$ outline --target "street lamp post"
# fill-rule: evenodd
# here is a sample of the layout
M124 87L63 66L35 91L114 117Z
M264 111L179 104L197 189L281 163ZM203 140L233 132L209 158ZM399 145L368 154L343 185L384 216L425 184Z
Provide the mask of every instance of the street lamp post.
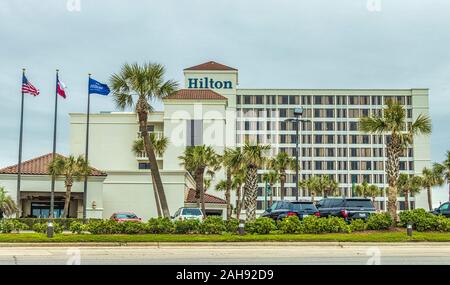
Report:
M296 123L296 146L295 150L296 158L295 166L296 170L296 173L294 181L295 181L295 186L296 192L295 190L295 195L297 202L299 199L299 183L298 179L299 175L299 129L299 123L303 121L305 121L300 119L303 113L303 109L302 107L298 107L294 109L294 115L295 119L289 119L285 120L291 122L295 121Z

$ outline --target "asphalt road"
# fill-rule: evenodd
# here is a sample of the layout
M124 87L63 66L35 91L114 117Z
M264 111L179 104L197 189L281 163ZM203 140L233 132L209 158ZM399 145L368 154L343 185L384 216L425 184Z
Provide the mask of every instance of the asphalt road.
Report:
M51 246L27 247L0 247L0 265L27 264L45 265L50 264L146 264L171 264L186 265L217 264L238 265L247 264L251 265L294 264L381 264L450 264L450 243L381 244L344 244L330 243L312 244L300 243L296 244L277 244L251 245L245 244L227 245L166 245L94 247L90 246L70 247Z

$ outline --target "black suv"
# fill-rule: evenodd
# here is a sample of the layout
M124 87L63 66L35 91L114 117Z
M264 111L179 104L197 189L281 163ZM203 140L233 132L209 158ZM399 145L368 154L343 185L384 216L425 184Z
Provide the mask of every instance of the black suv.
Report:
M434 209L431 213L437 215L442 215L446 217L450 217L450 202L448 202L441 204L439 207Z
M314 203L307 201L278 201L273 203L271 207L267 209L261 216L264 217L268 217L273 219L277 221L281 220L286 217L291 216L296 216L300 219L309 215L314 215L319 216L319 212Z
M344 218L347 221L354 219L366 219L372 214L377 212L371 200L364 198L325 198L320 200L316 205L320 213L321 217L335 216Z

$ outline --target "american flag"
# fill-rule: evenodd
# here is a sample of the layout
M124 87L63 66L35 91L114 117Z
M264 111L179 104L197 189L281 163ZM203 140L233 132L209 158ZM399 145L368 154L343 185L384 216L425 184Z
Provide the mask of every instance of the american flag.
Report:
M36 96L40 94L39 90L32 85L28 80L25 75L23 75L22 92L22 93L26 93L30 94L34 96Z

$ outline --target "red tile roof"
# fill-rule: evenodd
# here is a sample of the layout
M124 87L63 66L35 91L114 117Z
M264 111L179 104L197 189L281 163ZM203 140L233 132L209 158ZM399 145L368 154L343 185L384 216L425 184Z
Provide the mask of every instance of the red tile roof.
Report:
M205 203L214 204L226 204L226 200L223 199L206 193L204 195ZM186 197L185 198L185 203L197 203L197 200L195 196L195 189L190 188L187 193Z
M48 153L50 154L43 155L21 163L21 174L26 175L49 175L48 167L52 159L52 153ZM18 164L0 169L0 174L18 174ZM106 176L107 174L96 169L92 168L91 176ZM64 157L63 155L57 154L56 156Z
M221 64L214 61L210 61L199 65L194 66L184 69L185 70L221 70L223 71L232 70L236 71L237 69Z
M181 89L174 93L163 98L164 99L174 99L195 100L227 100L227 98L210 89Z

